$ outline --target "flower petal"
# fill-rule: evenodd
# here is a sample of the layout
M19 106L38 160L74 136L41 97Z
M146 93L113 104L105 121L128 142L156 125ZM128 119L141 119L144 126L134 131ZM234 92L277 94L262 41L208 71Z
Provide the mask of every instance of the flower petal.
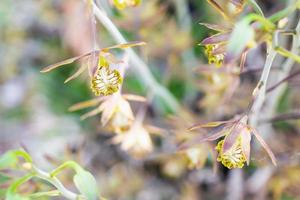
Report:
M223 152L227 152L233 145L237 140L239 135L240 135L244 126L242 125L244 124L238 123L236 125L231 128L233 129L231 129L229 134L225 137L224 142L223 148L222 150Z
M207 2L215 9L226 19L229 18L225 11L222 7L222 6L218 4L215 0L208 0Z
M212 141L216 140L221 137L222 137L227 134L228 128L231 126L225 126L224 128L223 126L221 130L217 129L219 130L213 134L209 136L199 136L193 139L193 141L188 141L184 143L181 145L180 145L179 149L183 150L184 149L188 148L192 146L200 143Z
M251 131L255 136L262 146L266 151L271 159L273 164L276 166L277 166L277 164L275 156L272 151L268 145L264 140L259 134L256 130L250 127L248 127L252 130Z
M221 121L209 122L204 124L200 123L202 124L196 124L187 129L189 130L191 130L189 131L201 128L210 128L217 127L224 124L231 124L235 122L234 120L230 120L226 121Z
M250 147L251 137L251 133L248 127L245 127L241 133L241 141L242 149L247 161L247 165L249 165L250 159Z
M104 51L104 52L109 50L119 48L119 49L123 49L139 46L146 45L146 43L141 41L136 41L127 43L123 44L120 44L109 47L107 47L100 50L103 51Z
M57 63L53 64L42 69L41 72L44 73L51 71L55 69L64 65L70 64L80 59L90 55L94 53L100 52L98 51L93 51L82 55L71 58L68 59Z
M104 96L96 98L86 101L77 103L71 106L71 107L67 110L71 112L79 110L90 107L95 106L102 101L103 101L108 98L107 97L107 96Z
M146 98L142 96L131 94L122 94L122 97L127 100L132 101L143 102L147 102L147 98Z
M221 32L226 32L231 30L223 26L214 24L204 23L199 23L199 24L204 26L212 30L218 31Z
M89 66L85 63L83 63L74 74L67 78L64 82L65 83L67 83L72 80L76 78L84 72L84 70Z
M95 109L85 114L80 117L81 120L84 120L88 118L96 115L102 112L103 111L103 107L102 109L100 105L99 107L98 107Z
M115 111L117 105L116 104L115 100L114 99L111 101L107 101L101 104L101 108L103 109L103 114L102 112L101 120L102 126L105 126L111 118L113 115Z
M204 45L215 44L216 44L228 41L230 37L230 33L219 33L221 34L216 34L209 37L203 40L200 44Z

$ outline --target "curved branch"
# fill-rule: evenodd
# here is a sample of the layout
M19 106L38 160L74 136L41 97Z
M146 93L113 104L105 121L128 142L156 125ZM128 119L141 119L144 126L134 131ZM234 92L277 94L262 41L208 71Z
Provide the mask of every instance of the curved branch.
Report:
M60 194L68 199L73 200L78 200L80 197L81 196L77 194L72 192L65 188L61 182L55 177L50 177L52 176L48 173L44 171L33 166L33 172L34 172L36 177L40 178L48 182L54 186L60 193Z

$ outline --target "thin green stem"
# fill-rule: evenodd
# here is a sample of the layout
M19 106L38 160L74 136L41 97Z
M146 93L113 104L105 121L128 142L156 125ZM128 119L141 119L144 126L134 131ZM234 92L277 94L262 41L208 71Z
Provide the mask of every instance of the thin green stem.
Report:
M64 163L55 169L51 172L50 171L50 176L53 177L54 177L63 170L67 168L71 168L75 170L77 173L80 169L81 171L81 167L78 164L73 161L68 161Z
M29 195L29 198L34 199L36 199L47 196L51 196L52 197L61 195L61 193L57 190L51 190L53 191L40 192Z
M288 16L297 9L297 5L294 5L292 2L291 5L290 5L284 9L280 11L269 17L268 16L268 20L274 23L275 23L283 18ZM296 3L299 4L299 1Z
M23 157L25 161L31 163L32 161L31 157L28 153L23 150L16 150L12 152L17 156Z
M31 173L30 173L24 176L17 180L13 183L11 185L8 189L8 193L15 193L17 190L19 186L28 181L33 177L35 176L35 173L33 172Z
M257 21L259 22L268 29L271 29L272 30L276 28L276 25L274 24L269 20L257 14L250 14L246 16L244 20L248 21L248 23L251 23L253 21Z
M80 199L81 196L77 194L72 192L65 188L63 184L62 184L58 178L54 177L53 177L48 173L42 170L37 168L38 167L33 166L33 169L32 169L35 174L35 176L48 182L54 186L60 193L60 194L68 199L72 200L76 200Z

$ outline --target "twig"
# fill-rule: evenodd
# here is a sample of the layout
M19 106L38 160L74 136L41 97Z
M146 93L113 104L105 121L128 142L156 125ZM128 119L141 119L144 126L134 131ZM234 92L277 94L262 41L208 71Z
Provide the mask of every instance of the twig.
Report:
M156 95L162 98L173 110L173 111L178 112L180 108L180 106L178 102L174 96L164 87L157 82L151 73L148 67L132 49L127 49L125 50L129 57L135 72L142 83L151 89L152 92ZM117 43L127 43L126 39L123 36L118 29L106 14L106 13L97 6L95 2L92 3L93 7L93 10L96 17L99 21L108 31Z
M282 93L286 87L286 84L281 84L277 89L272 91L272 92L268 98L268 102L264 108L264 116L261 115L259 116L260 109L262 105L262 102L256 104L260 104L260 106L258 106L254 109L252 114L250 117L250 121L253 125L257 125L258 117L270 118L274 115L276 106L279 99ZM281 80L288 75L295 62L292 58L288 58L282 65L280 72L279 70L276 77L275 73L272 77L274 80L275 76L276 78L275 83ZM298 21L296 13L293 13L289 18L293 25L293 21L297 20L298 24L296 30L297 33L295 37L294 35L291 52L296 54L298 53L298 49L300 42L300 37L299 33L300 25L299 19ZM269 125L260 128L260 132L265 133L265 135L269 135L274 132L273 131L272 127ZM288 6L293 5L294 2L295 1L291 0L287 2L290 5ZM286 42L289 40L285 40Z
M270 123L270 122L272 123L281 121L296 120L300 119L300 111L292 111L294 112L280 114L269 119L266 119L259 122L262 123Z
M277 77L275 73L273 77L276 77L275 83L279 84L278 88L276 85L276 90L269 91L270 95L268 97L268 103L267 103L265 108L264 109L264 118L272 118L276 111L276 106L281 96L285 90L288 84L284 82L284 79L289 79L288 75L290 72L295 63L295 61L291 58L287 58L283 63L280 71L278 71L277 75ZM300 53L299 52L300 40L300 22L295 12L294 14L290 16L291 22L297 22L296 30L296 34L293 38L292 44L291 53L296 54ZM266 126L264 127L265 131L263 132L273 132L272 127L270 126ZM283 80L283 84L281 83ZM293 1L290 2L293 3Z
M270 72L272 65L276 55L276 52L271 45L270 45L267 50L267 56L266 60L261 77L259 81L257 90L255 95L255 99L253 104L251 108L252 113L250 119L250 121L251 125L255 127L257 124L257 118L260 111L264 102L266 93L266 85Z
M51 177L50 174L42 170L37 168L38 167L33 166L33 171L37 177L42 179L52 184L60 193L60 194L68 199L72 200L76 200L80 199L80 195L77 194L72 192L65 188L61 182L55 177Z
M282 84L291 79L299 75L300 75L300 70L297 71L289 75L278 82L272 86L267 89L266 92L267 93L271 92L272 91Z

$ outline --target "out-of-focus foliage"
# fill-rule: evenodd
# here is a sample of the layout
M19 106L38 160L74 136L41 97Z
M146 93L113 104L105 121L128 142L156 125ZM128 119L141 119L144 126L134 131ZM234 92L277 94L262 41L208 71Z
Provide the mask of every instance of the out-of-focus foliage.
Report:
M31 156L26 152L22 150L12 150L7 152L0 157L0 170L22 169L25 171L23 176L21 178L17 178L11 181L7 179L3 181L4 183L8 182L9 186L6 191L1 198L4 198L8 200L25 200L29 199L49 197L56 196L63 196L69 199L78 199L95 200L99 197L98 193L97 184L95 179L90 172L86 171L82 168L76 163L71 161L66 162L59 167L48 173L40 169L33 164ZM74 176L74 183L76 187L80 194L73 193L64 187L57 177L57 174L66 168L70 168L74 169L76 173ZM42 183L45 182L55 188L55 190L47 189L50 191L39 191L36 186L36 190L32 190L34 185L39 185L34 181L27 187L21 187L34 178L40 179ZM26 162L20 164L20 167L18 167L19 163L19 156ZM19 192L19 188L23 188L21 192Z

